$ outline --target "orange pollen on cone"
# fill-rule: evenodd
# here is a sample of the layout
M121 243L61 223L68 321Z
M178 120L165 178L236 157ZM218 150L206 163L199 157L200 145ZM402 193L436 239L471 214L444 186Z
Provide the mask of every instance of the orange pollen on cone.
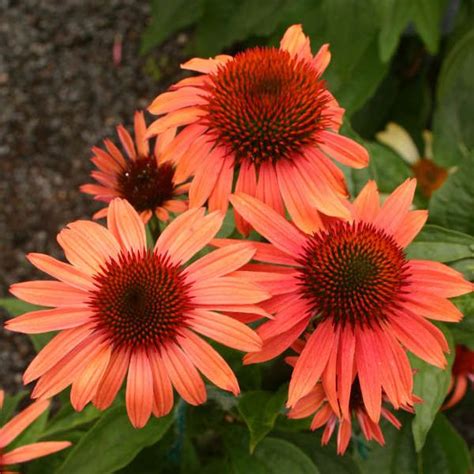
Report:
M315 315L320 320L331 318L334 324L370 326L381 321L394 310L398 308L403 299L404 288L409 284L407 262L403 250L391 236L367 223L355 223L341 222L335 224L327 230L309 237L305 248L299 259L301 267L300 282L303 297L312 303Z
M153 211L162 205L173 197L175 186L173 181L175 170L173 166L169 163L165 163L158 165L154 156L142 157L135 160L131 160L127 163L127 167L117 179L117 190L120 196L127 200L139 213L148 210Z
M326 110L328 106L324 82L319 79L315 70L309 61L293 57L286 51L274 48L253 48L236 55L234 60L228 62L210 76L211 82L205 87L210 97L205 107L208 113L204 120L209 129L209 133L215 136L216 141L232 152L237 164L245 160L258 164L268 161L274 162L281 159L290 159L299 154L305 146L316 144L315 134L329 125Z
M191 298L188 294L189 286L185 281L185 276L179 265L170 264L169 258L146 251L147 252L122 253L117 260L111 260L104 267L102 272L95 277L96 289L92 292L89 304L95 314L96 330L104 334L113 345L145 348L152 347L158 348L167 341L175 338L180 328L186 326L186 312L192 307Z

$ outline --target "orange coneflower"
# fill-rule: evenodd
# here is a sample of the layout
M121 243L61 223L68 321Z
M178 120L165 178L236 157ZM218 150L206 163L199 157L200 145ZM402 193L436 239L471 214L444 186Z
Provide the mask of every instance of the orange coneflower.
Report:
M378 422L375 422L369 417L363 401L358 379L354 373L350 394L348 418L342 417L339 404L333 405L334 397L328 397L322 383L318 382L309 393L300 399L288 413L288 417L294 419L305 418L314 415L310 426L311 430L315 430L325 425L321 441L322 445L327 445L337 425L339 425L337 439L337 454L344 454L351 438L353 418L357 419L364 436L368 441L374 440L383 446L385 442L383 434ZM386 407L382 406L381 411L381 416L386 419L399 430L401 424L397 419ZM413 412L412 404L422 401L414 395L407 405L401 407L406 411ZM299 355L305 344L305 341L300 339L292 347ZM285 358L287 362L293 367L298 359L298 355ZM387 397L383 393L383 399L385 402ZM331 387L326 386L330 391Z
M6 469L10 466L28 461L52 454L71 446L71 443L66 441L56 442L40 442L18 447L10 451L5 451L6 447L49 407L49 400L42 400L35 402L12 419L0 429L0 472L6 474L15 472ZM4 399L4 392L0 389L0 412L2 408Z
M341 418L328 401L321 383L318 383L309 393L299 400L289 412L288 417L294 419L306 418L313 415L310 428L314 430L325 426L321 440L321 445L326 445L331 438L337 425L338 425L337 445L337 452L341 455L345 453L352 435L352 418L357 419L364 436L368 441L375 440L381 445L385 444L384 436L378 422L374 422L367 413L366 409L362 400L359 383L356 379L352 386L349 404L350 418ZM381 407L381 416L386 419L394 426L399 429L401 425L397 418L385 407ZM404 407L405 410L412 411L411 407Z
M401 157L410 167L414 176L417 180L418 186L421 192L425 197L430 198L433 193L442 186L450 174L455 168L447 169L439 165L433 160L432 141L432 133L426 129L423 133L424 147L424 154L421 156L415 143L411 137L405 129L396 123L390 122L387 125L385 130L376 134L377 140L397 152Z
M449 408L455 405L463 398L466 393L469 382L474 385L474 351L463 345L456 345L456 353L452 371L451 385L448 391L448 397L443 405L443 409Z
M201 206L207 201L210 209L226 210L233 186L234 168L240 168L234 189L257 197L283 215L285 205L295 222L303 228L310 222L318 218L318 211L331 216L349 216L342 200L348 196L343 174L328 157L355 168L365 167L368 162L368 154L362 146L338 133L342 119L343 111L320 78L330 60L328 45L324 44L314 57L311 52L309 38L304 35L300 25L294 25L287 30L278 48L264 47L249 49L233 57L224 55L211 59L193 59L184 64L183 68L205 74L185 79L173 86L171 91L158 96L148 109L151 113L164 116L155 121L148 130L148 135L158 134L176 126L184 128L165 154L165 159L173 160L177 165L177 175L182 179L194 175L189 195L191 208ZM236 225L244 235L249 229L248 225L236 214Z
M86 184L81 186L81 191L93 195L96 200L108 203L114 198L118 197L128 200L139 214L146 224L154 214L162 221L168 221L170 212L179 213L187 209L187 201L176 198L186 193L189 188L189 184L177 179L174 166L169 162L163 163L161 159L164 151L175 135L176 129L170 129L158 137L153 150L150 147L149 139L145 138L146 125L143 112L136 112L134 121L135 135L135 144L129 132L120 124L117 128L118 135L126 154L126 158L110 139L103 140L107 151L97 147L92 148L94 155L91 161L97 166L98 170L92 171L91 176L99 184ZM105 217L107 213L107 207L94 214L95 219Z
M267 262L258 274L258 264L253 264L235 274L243 277L251 268L253 280L262 283L274 296L272 300L261 305L268 311L277 313L274 319L261 325L258 331L264 342L263 350L246 356L245 362L252 363L268 360L284 351L308 328L315 327L295 367L289 387L289 407L309 392L320 378L333 407L337 396L344 416L348 418L352 378L357 373L366 410L373 421L378 422L380 416L382 389L395 409L408 404L412 393L412 373L406 353L402 346L433 365L445 368L448 345L442 332L424 318L447 321L460 321L461 313L447 298L470 292L472 287L458 272L438 262L407 259L404 249L421 229L427 218L427 211L409 211L416 185L416 180L408 180L390 195L381 207L376 184L370 181L351 206L351 220L328 221L324 226L316 222L312 233L304 234L268 206L245 194L236 194L230 199L235 208L257 231L272 243L257 243L254 259ZM225 245L229 242L216 240L216 245ZM337 387L335 391L327 390L329 386Z
M255 304L269 297L268 293L245 278L228 276L252 258L254 250L248 243L242 243L210 253L185 267L185 263L208 244L218 231L224 216L218 211L206 215L203 208L192 209L180 215L163 231L152 251L147 249L144 223L126 200L114 199L108 209L107 228L91 221L78 221L71 224L57 236L71 265L41 254L31 254L27 257L36 266L59 280L25 282L12 285L11 293L30 303L53 307L46 310L31 312L7 322L8 329L27 333L60 332L35 358L24 374L25 383L39 379L33 392L35 398L50 397L72 384L71 403L79 411L91 400L101 410L111 405L127 373L126 402L129 417L135 427L144 427L152 411L157 417L167 414L173 406L173 386L186 401L197 406L206 400L206 390L198 370L219 387L237 394L240 390L235 376L223 358L206 342L197 333L239 350L256 352L261 346L261 340L249 327L218 311L263 313Z

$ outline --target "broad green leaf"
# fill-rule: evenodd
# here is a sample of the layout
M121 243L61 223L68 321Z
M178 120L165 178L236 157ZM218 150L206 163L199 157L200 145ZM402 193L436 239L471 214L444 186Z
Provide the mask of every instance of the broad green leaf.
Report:
M434 134L433 151L437 161L446 167L456 165L458 156L468 156L470 150L474 148L474 122L472 118L472 110L474 110L474 68L474 30L471 23L471 30L464 35L451 50L444 60L438 81L437 98L437 106L434 117Z
M371 142L365 141L364 145L369 152L371 160L371 165L374 170L380 192L385 193L390 193L401 183L411 176L411 173L409 168L400 156L387 147L375 142Z
M286 432L282 433L278 433L278 436L294 444L304 451L312 460L317 467L320 474L360 474L361 470L354 460L352 456L349 455L350 451L344 456L337 455L334 440L327 446L321 446L321 430L317 432L295 433Z
M466 443L443 414L439 413L436 418L426 440L425 446L422 452L422 458L423 472L427 474L456 474L472 472L473 467L471 458L468 447Z
M413 8L412 17L418 32L431 54L437 53L439 46L441 31L441 25L443 14L447 5L447 0L413 0Z
M284 405L287 395L287 388L285 384L280 390L275 393L260 391L247 392L239 398L238 410L248 427L250 435L250 452L253 452L258 443L271 431L275 423L277 417Z
M124 406L117 406L106 413L96 423L69 452L64 462L55 474L105 474L113 472L127 465L142 449L155 443L165 434L172 424L173 415L157 419L153 417L143 429L136 429L131 425Z
M474 350L474 293L470 293L453 299L452 300L464 315L464 317L461 321L450 328L456 343L465 345Z
M378 45L381 58L383 62L387 62L395 51L398 45L399 39L409 21L413 14L415 1L411 0L387 0L383 1L374 1L374 10L378 10L379 20L381 27L378 38Z
M42 434L43 438L54 436L56 436L61 433L67 432L88 424L92 422L101 416L103 413L91 405L86 406L81 412L78 412L73 409L69 403L64 406L48 424L47 429Z
M412 430L416 449L419 453L424 445L427 434L446 396L450 384L451 374L451 368L454 357L454 344L452 336L445 328L443 331L448 341L450 348L450 352L447 356L448 365L444 370L433 366L410 354L411 364L416 371L414 378L414 393L418 396L422 398L423 402L415 405L415 415L412 425Z
M370 443L366 458L360 461L364 473L371 474L422 474L419 464L418 456L416 452L411 429L411 416L403 412L393 412L402 424L399 431L392 425L383 419L380 424L385 440L385 446L381 446L375 442Z
M174 33L194 23L201 17L203 0L196 0L191 3L185 0L175 0L171 1L165 0L152 0L151 4L152 8L152 16L151 21L144 33L142 39L141 52L146 53L154 47L159 45Z
M198 24L196 34L196 50L199 55L206 56L218 54L225 48L230 46L236 42L241 41L253 36L270 36L284 17L284 10L290 2L286 0L261 0L257 2L250 0L228 0L224 2L217 0L204 0L203 18Z
M413 259L422 259L439 261L445 263L449 263L474 258L474 237L460 232L433 225L426 225L418 235L415 240L407 249L408 258Z
M227 429L224 436L226 450L234 474L291 474L295 473L302 474L318 474L319 472L317 468L308 455L303 452L300 448L288 441L282 439L272 438L266 438L257 446L253 454L249 453L246 445L248 442L248 434L239 427L235 426Z
M450 176L442 187L434 193L430 202L430 222L445 227L472 235L474 235L474 150L470 155L463 159L459 164L456 171Z

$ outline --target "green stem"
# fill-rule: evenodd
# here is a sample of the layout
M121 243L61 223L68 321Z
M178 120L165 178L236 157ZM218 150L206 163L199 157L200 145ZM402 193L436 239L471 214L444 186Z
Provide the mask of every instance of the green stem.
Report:
M149 229L154 243L157 243L156 242L159 237L161 233L160 221L159 220L156 216L154 214L148 223Z

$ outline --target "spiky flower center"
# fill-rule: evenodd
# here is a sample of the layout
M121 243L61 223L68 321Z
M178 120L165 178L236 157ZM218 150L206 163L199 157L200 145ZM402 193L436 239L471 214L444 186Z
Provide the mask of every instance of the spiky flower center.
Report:
M191 308L191 299L188 294L189 286L186 282L184 273L179 266L171 264L168 258L160 256L150 251L138 253L123 253L116 259L108 262L101 273L96 276L96 289L92 293L89 303L94 312L98 331L103 332L112 344L118 346L145 347L160 347L163 343L176 337L180 328L186 325L186 312Z
M139 212L149 210L153 211L162 205L173 197L175 186L173 180L175 171L173 166L169 163L157 164L155 157L153 155L128 161L127 167L118 178L118 191L121 197L125 198Z
M212 74L210 83L207 88L210 98L206 107L208 112L206 120L211 132L219 143L232 151L237 163L246 160L258 164L268 161L274 162L281 159L293 159L307 145L313 145L316 141L315 132L327 127L327 119L325 115L327 104L324 83L318 78L315 70L309 61L292 57L288 52L274 48L254 48L241 53Z
M312 303L316 317L324 319L331 318L334 324L372 325L385 319L399 304L403 296L404 288L408 283L407 263L403 250L393 238L371 224L343 222L335 224L326 231L315 234L309 238L305 249L298 262L302 265L300 279L303 296Z

